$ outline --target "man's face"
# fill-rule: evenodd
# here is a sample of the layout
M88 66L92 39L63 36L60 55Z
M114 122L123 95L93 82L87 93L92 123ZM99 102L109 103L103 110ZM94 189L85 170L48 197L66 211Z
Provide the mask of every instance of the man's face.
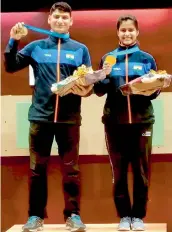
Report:
M126 46L130 46L136 42L138 34L139 34L139 32L136 28L132 20L125 20L127 21L123 21L120 26L118 32L117 30L117 34L119 38L120 44Z
M57 9L50 15L49 15L48 19L48 23L50 26L52 30L52 31L57 32L61 34L64 33L68 33L69 29L73 22L72 17L71 19L70 13L66 12L60 11Z

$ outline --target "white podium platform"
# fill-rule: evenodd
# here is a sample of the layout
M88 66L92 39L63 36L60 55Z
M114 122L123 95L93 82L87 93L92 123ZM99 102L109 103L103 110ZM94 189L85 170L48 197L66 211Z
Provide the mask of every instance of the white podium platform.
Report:
M115 232L119 231L117 229L118 224L86 224L87 228L87 230L85 231L92 232ZM146 232L167 232L167 224L165 223L147 223L149 224L145 224L146 228ZM65 232L67 231L64 224L44 224L44 232ZM20 232L21 230L22 225L14 225L14 226L7 230L6 232Z

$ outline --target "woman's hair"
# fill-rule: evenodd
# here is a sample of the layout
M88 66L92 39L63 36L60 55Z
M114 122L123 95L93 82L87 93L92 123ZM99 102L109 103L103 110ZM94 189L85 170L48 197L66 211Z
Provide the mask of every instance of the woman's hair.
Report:
M72 9L71 9L70 5L65 2L57 2L53 4L50 10L50 14L51 14L57 9L60 11L64 12L68 12L70 15L71 16Z
M133 21L134 24L137 30L138 30L138 22L135 16L131 15L123 15L119 17L117 23L117 27L116 25L118 31L120 27L120 26L124 20L125 21L129 20Z

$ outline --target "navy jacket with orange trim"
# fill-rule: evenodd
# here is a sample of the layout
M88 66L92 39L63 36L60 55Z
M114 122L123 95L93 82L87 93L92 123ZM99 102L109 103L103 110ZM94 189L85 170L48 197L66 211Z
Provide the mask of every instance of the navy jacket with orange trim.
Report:
M45 39L33 41L23 48L22 50L18 51L18 42L12 39L11 39L7 45L4 56L5 56L5 65L6 71L12 73L31 65L33 69L35 78L35 86L33 95L32 99L32 103L29 110L28 119L32 121L52 122L54 118L56 95L51 92L51 85L57 81L57 48L58 38L51 36ZM90 67L91 65L90 57L88 49L85 45L69 38L70 39L61 39L60 64L60 79L62 80L69 76L73 74L74 70L79 66L83 64ZM77 95L71 94L59 98L58 115L58 122L77 124L81 124L81 97Z
M116 63L113 65L111 73L107 76L105 80L99 82L94 85L94 91L96 95L101 96L107 93L107 96L104 108L102 120L104 124L110 122L121 124L136 123L154 123L155 119L154 116L154 112L151 100L155 99L159 95L160 91L156 92L150 96L136 95L130 95L129 102L130 100L130 104L128 104L128 100L126 96L123 96L118 87L126 83L126 68L125 64L126 56L125 54L117 56ZM153 56L139 49L137 44L127 48L127 50L134 49L135 51L128 54L128 82L147 73L152 69L155 70L157 69L155 60L154 60ZM126 47L119 46L116 50L119 54L124 51L125 53ZM100 68L101 68L105 59L109 54L113 54L113 51L103 56L100 63ZM129 110L131 113L131 121L129 121Z

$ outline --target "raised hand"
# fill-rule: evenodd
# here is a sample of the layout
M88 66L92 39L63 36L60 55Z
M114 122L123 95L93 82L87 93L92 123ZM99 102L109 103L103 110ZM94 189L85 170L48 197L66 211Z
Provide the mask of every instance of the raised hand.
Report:
M18 23L14 25L11 29L10 34L10 38L12 38L16 40L20 40L21 38L26 36L28 33L27 27L26 29L23 25L25 24L22 22L18 22Z

